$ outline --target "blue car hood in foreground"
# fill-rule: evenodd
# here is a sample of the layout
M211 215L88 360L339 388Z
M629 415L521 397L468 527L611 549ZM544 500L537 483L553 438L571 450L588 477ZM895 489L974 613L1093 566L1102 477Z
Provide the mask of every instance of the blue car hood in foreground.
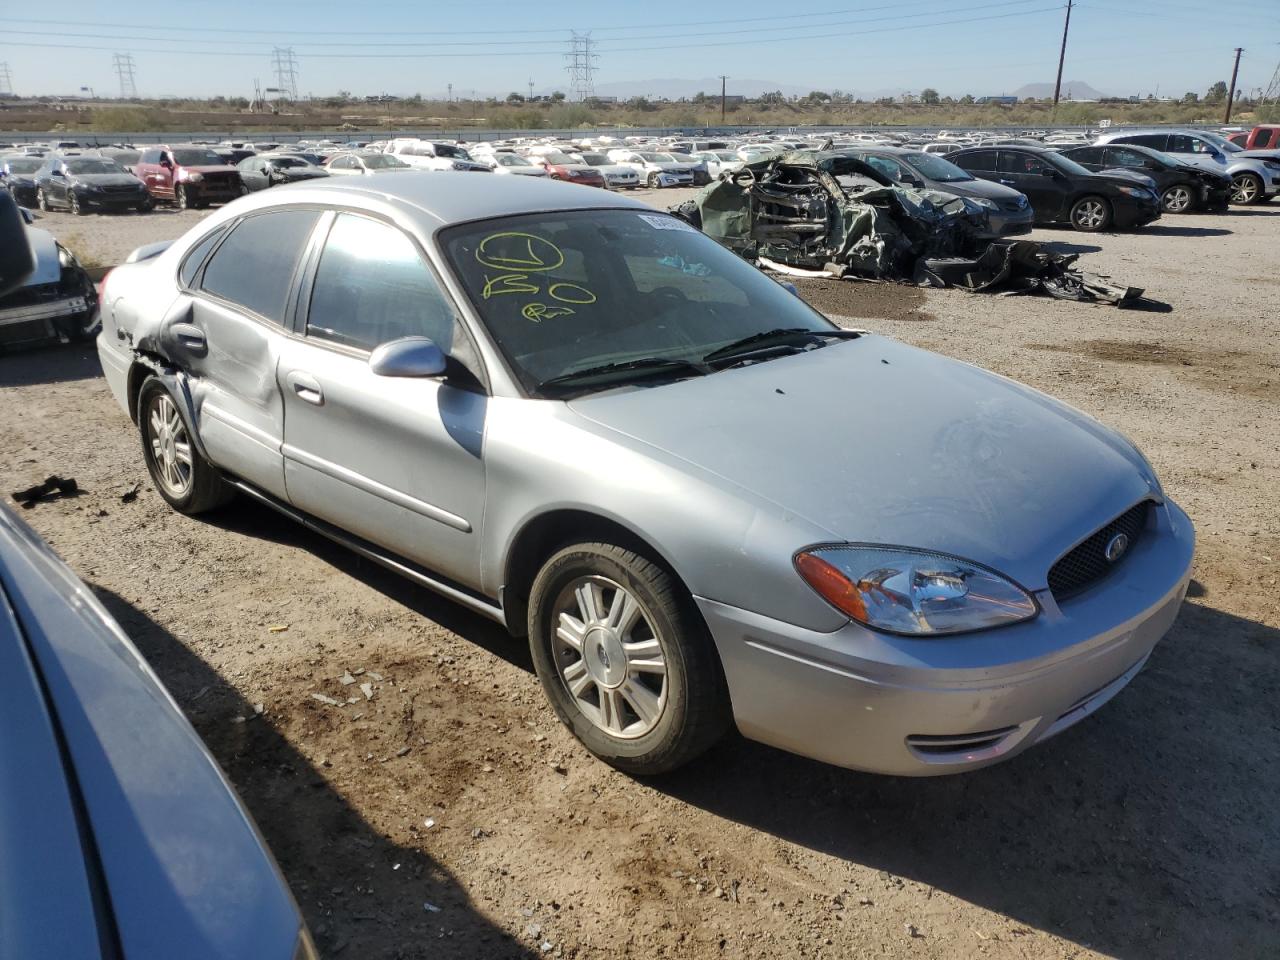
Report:
M1034 390L972 366L880 336L870 335L794 355L674 383L591 395L569 402L577 414L644 444L658 448L829 531L831 539L929 548L987 564L1033 590L1044 589L1049 566L1066 550L1146 496L1159 496L1159 487L1141 455L1122 438L1085 415Z
M0 957L45 960L109 957L220 960L292 958L302 924L291 896L254 826L201 741L135 649L91 593L19 519L0 506Z

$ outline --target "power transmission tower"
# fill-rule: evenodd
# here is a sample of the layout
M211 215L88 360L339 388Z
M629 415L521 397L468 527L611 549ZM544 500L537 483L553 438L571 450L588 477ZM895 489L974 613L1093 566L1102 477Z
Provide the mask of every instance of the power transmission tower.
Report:
M0 62L0 95L5 95L12 96L13 94L11 73L7 62Z
M285 48L277 47L273 49L273 69L276 79L276 89L284 96L293 101L297 101L297 60L292 47Z
M132 100L137 98L137 92L134 75L135 65L133 55L116 53L113 58L113 68L119 78L120 95L121 99Z
M570 39L570 52L565 55L567 63L566 69L570 77L570 98L581 102L594 98L594 81L595 61L599 59L598 55L592 52L593 41L590 34L572 31Z
M1071 13L1073 6L1073 0L1068 0L1064 28L1054 92L1054 99L1053 104L1055 111L1059 103L1064 63Z

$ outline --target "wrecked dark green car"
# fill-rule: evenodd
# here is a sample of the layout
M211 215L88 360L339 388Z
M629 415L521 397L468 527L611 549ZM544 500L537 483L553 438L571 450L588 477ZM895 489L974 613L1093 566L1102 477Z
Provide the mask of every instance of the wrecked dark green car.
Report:
M793 276L817 276L886 281L1007 293L1042 293L1064 299L1132 305L1142 299L1142 289L1114 285L1102 277L1085 274L1073 268L1077 255L1055 253L1036 241L1001 239L994 235L986 209L970 199L934 190L916 190L896 184L862 161L838 151L799 151L752 162L710 184L694 199L670 210L730 249L765 268Z

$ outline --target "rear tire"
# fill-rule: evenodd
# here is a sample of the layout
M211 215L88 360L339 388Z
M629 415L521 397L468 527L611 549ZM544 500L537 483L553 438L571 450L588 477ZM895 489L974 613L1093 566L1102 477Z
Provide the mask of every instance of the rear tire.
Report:
M74 191L70 191L69 200L69 208L71 213L76 216L82 216L86 213L82 208L78 197Z
M150 476L158 493L176 511L189 515L201 513L227 502L234 494L234 489L224 482L217 470L201 456L193 440L194 432L182 404L173 397L159 378L149 375L140 389L137 411L144 456Z
M1104 231L1110 227L1112 220L1112 212L1110 204L1102 197L1091 195L1079 199L1073 204L1070 214L1071 225L1078 231L1092 233Z
M43 188L38 188L36 194L37 205L41 211L47 212L51 209L49 205L47 196Z
M184 185L178 185L175 191L175 202L180 211L190 209L190 203L188 193Z
M533 582L529 606L529 639L536 672L557 716L595 756L630 775L651 776L671 771L700 755L722 737L732 723L728 690L711 637L686 590L671 573L640 554L615 544L596 542L566 546L548 560Z

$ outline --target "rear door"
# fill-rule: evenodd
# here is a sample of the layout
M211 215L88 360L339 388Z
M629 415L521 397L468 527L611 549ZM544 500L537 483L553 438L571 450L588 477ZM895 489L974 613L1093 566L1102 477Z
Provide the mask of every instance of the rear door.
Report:
M488 399L478 387L456 386L457 380L385 377L374 374L368 362L373 348L404 336L428 336L447 354L466 342L455 310L414 241L393 225L361 214L342 212L335 214L298 313L301 335L286 342L277 373L285 408L284 466L288 498L297 507L473 589L480 588L479 533L484 507L485 475L482 446Z
M997 155L995 150L975 150L975 151L959 154L949 159L963 169L979 178L994 181L999 179L997 172Z
M211 460L221 468L280 498L285 496L282 452L284 411L276 381L276 367L287 335L283 323L294 301L295 275L320 215L315 209L285 208L255 213L238 222L221 238L203 266L192 272L184 261L179 278L190 283L164 321L162 337L167 351L190 375L199 436Z

